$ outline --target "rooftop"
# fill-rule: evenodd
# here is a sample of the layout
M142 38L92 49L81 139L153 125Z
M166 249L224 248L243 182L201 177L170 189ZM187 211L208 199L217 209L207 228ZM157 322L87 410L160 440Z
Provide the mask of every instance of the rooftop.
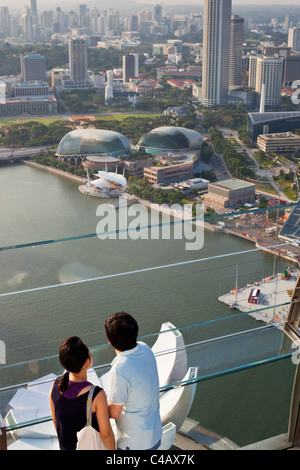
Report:
M261 139L267 140L272 139L285 139L287 138L295 140L300 140L300 136L296 135L291 132L284 132L286 133L281 133L263 134L259 135L258 137Z
M253 124L263 123L264 122L268 122L272 120L286 119L291 118L291 119L296 118L300 118L300 112L295 112L291 111L293 112L270 112L262 113L256 112L252 113L248 113L248 115Z
M249 182L237 179L229 179L223 181L212 183L213 185L223 187L227 189L233 190L240 189L242 188L256 186L252 183L249 183Z

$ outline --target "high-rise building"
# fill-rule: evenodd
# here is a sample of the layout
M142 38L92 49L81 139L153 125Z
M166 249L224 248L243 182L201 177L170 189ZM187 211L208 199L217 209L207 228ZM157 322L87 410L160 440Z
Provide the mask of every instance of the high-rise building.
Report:
M21 74L23 82L34 81L45 81L46 77L46 62L45 57L39 54L33 53L29 53L31 54L21 55Z
M127 55L123 57L123 81L124 83L128 83L130 78L134 77L138 77L139 73L139 55L136 53L132 52Z
M87 65L87 47L85 39L75 38L77 39L69 39L69 58L70 78L73 82L75 87L83 87L88 86Z
M160 4L156 4L154 10L154 20L159 23L161 21L162 17L162 6Z
M293 26L295 27L290 27L288 31L288 46L291 47L293 52L300 53L300 27Z
M257 65L257 61L258 55L253 53L249 55L249 67L248 80L248 84L249 88L254 89L256 88L256 77Z
M108 104L109 100L109 99L113 98L113 83L114 73L112 70L108 70L106 71L107 79L105 87L105 103Z
M26 7L24 7L21 19L22 31L23 29L23 38L29 41L32 41L33 37L32 18L30 8Z
M36 23L37 23L38 18L37 7L37 0L30 0L30 8L31 14L33 18L33 22Z
M283 31L287 32L289 27L290 21L288 13L286 16L285 14L285 19L283 23L282 30L283 28Z
M82 4L80 5L79 6L79 26L82 27L87 27L88 25L88 20L87 11L88 13L87 5L83 4Z
M230 51L229 76L229 88L239 87L242 83L242 59L243 53L244 31L244 19L239 17L238 15L231 15L231 28Z
M109 9L107 13L107 26L109 33L109 34L114 35L118 32L119 28L119 13L112 9Z
M260 97L262 92L262 87L264 84L264 105L273 107L281 104L281 91L283 83L284 65L284 59L281 57L269 57L262 55L250 56L249 81L248 83L250 88L254 88Z
M226 101L228 94L229 66L230 46L231 14L231 0L204 0L203 48L202 92L202 103L206 106L210 106L216 104L220 104Z
M10 31L10 25L9 8L6 6L2 7L1 7L0 26L0 31L6 36L8 36Z

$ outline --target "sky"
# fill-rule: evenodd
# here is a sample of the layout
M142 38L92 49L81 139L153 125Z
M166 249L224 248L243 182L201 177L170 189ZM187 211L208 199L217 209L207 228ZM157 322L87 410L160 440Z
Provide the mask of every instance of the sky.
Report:
M125 10L124 5L131 5L132 3L136 5L134 11L140 4L142 9L159 3L163 6L174 6L178 5L182 7L185 3L187 7L191 5L199 6L202 11L203 7L203 0L187 0L183 3L182 0L128 0L124 4L124 0L104 0L100 1L94 0L37 0L38 11L55 9L59 5L64 11L68 11L71 9L77 11L79 4L85 4L88 6L92 7L96 6L99 10L111 7L124 12ZM261 8L263 6L270 7L270 17L273 17L272 6L284 7L282 0L232 0L233 7L244 6L250 7L256 5ZM30 0L0 0L0 6L8 6L12 14L19 13L21 12L24 6L30 6ZM299 11L300 9L299 2L300 0L287 0L285 6L299 6Z
M60 5L62 9L64 5L72 5L74 9L76 4L86 4L88 5L92 3L95 4L100 2L88 0L80 0L76 1L66 0L37 0L38 8L47 9L54 8ZM12 9L17 8L23 8L23 6L30 6L30 0L13 0L13 2L10 0L0 0L0 6L7 6ZM177 3L182 5L182 0L135 0L137 4L138 3L145 3L152 4L161 3L167 5L173 5ZM258 0L233 0L233 5L253 5L257 4L262 5L262 2ZM263 0L263 5L277 5L282 6L283 3L282 0ZM189 4L199 5L203 5L203 0L187 0L186 3ZM285 3L288 5L299 5L299 0L289 0Z

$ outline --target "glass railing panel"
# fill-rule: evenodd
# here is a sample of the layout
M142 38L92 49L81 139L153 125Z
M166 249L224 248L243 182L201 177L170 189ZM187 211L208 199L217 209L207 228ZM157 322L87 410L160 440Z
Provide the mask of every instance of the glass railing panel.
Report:
M199 443L207 444L206 436L210 436L212 429L215 436L225 437L239 447L247 445L282 434L287 433L291 392L293 383L292 379L295 367L289 357L277 356L269 359L263 363L258 364L250 363L237 368L229 369L206 375L200 375L196 378L197 386L194 401L189 414L190 426L189 437L196 439ZM29 430L32 426L51 421L50 416L42 416L37 419L25 420L17 423L8 415L7 431L13 431L16 439L20 428ZM181 383L186 387L192 387L191 383L187 381ZM278 372L282 377L284 388L278 378ZM178 384L170 384L168 390L178 386ZM5 396L5 392L1 391L2 400Z
M239 387L243 390L240 410L244 402L252 411L255 401L252 382L258 380L260 399L269 394L271 383L277 398L270 401L270 417L280 396L285 404L290 393L294 368L291 364L292 345L287 343L280 327L284 321L296 276L281 281L281 275L288 267L291 272L297 269L296 259L286 252L284 258L278 249L286 249L286 243L275 239L276 255L260 249L270 237L266 229L279 219L277 212L271 218L269 208L267 218L265 210L235 219L235 214L221 217L213 216L205 221L212 226L204 234L204 245L198 250L186 250L186 239L151 239L151 232L146 239L112 239L100 240L94 233L97 219L94 211L86 223L84 233L80 224L70 231L68 223L57 230L50 223L42 238L33 238L24 230L10 238L16 245L3 243L0 260L0 280L1 338L6 348L5 365L0 366L1 407L2 413L9 397L15 393L15 388L6 388L18 384L25 384L51 372L58 374L62 372L57 357L58 346L65 337L76 334L82 337L92 350L96 365L109 364L114 356L112 349L105 343L104 320L110 314L123 308L137 317L140 327L140 337L153 346L162 323L169 321L181 330L187 346L188 365L199 367L197 393L190 416L213 425L208 427L232 438L228 431L222 430L223 417L216 423L216 413L209 414L216 402L220 419L224 393L219 393L232 382L235 386L231 396L237 397ZM268 281L272 282L272 291L267 302L249 305L247 288L265 286ZM201 401L204 388L211 392L208 404L206 391L205 400ZM261 411L259 405L253 422L258 422ZM287 423L286 405L280 422ZM207 403L207 414L203 417L203 403ZM226 304L223 297L230 293L232 297ZM234 416L234 399L230 408ZM257 322L254 318L256 314L262 315ZM264 369L269 376L263 381ZM252 386L247 385L248 372ZM287 364L284 375L281 366ZM279 272L278 282L273 276ZM232 236L236 229L239 236ZM241 386L238 377L243 377ZM228 403L230 393L226 391Z

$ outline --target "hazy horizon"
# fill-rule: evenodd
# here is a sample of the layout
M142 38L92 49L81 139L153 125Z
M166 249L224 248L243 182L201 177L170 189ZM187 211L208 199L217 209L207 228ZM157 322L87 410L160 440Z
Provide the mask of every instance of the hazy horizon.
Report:
M68 0L64 0L60 1L56 0L37 0L38 9L44 9L55 8L59 5L62 9L65 6L72 6L73 9L81 4L96 6L100 9L99 3L94 0L80 0L74 4L74 1ZM232 3L235 6L245 6L249 7L258 5L261 7L276 6L286 8L290 6L299 6L300 11L299 0L289 0L287 4L283 5L281 0L264 0L263 6L258 0L254 0L253 2L249 2L249 0L233 0ZM135 0L129 3L145 4L153 5L159 3L168 6L178 5L182 6L182 0L166 0L162 1L156 0ZM14 0L13 5L7 0L0 0L0 6L8 6L12 10L23 8L25 6L30 6L30 0ZM194 5L203 6L203 0L188 0L187 5L185 6ZM116 1L108 2L108 0L103 2L113 4L118 2Z

